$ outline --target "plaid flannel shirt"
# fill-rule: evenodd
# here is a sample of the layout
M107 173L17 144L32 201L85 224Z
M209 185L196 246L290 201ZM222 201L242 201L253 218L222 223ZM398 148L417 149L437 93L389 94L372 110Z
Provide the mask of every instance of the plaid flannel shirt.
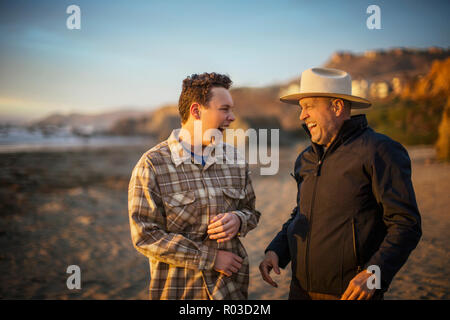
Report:
M149 259L150 267L150 278L149 299L248 299L249 260L246 252L238 236L245 236L248 231L256 227L261 214L255 210L255 197L248 166L243 159L239 157L236 149L223 143L206 147L204 154L208 155L205 166L193 163L190 154L183 150L178 138L179 129L173 131L168 139L144 153L133 170L128 191L128 207L132 241L135 248ZM222 244L208 238L207 229L210 219L223 212L232 212L240 218L241 226L238 235ZM242 266L238 272L229 277L213 269L217 250L224 250L232 252L243 259ZM234 164L228 163L234 159Z

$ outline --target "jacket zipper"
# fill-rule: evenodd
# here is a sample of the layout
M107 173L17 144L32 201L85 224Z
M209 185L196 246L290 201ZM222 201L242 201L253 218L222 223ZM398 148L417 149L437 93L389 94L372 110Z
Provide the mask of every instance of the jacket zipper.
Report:
M357 274L361 272L362 270L362 268L360 264L359 257L357 252L356 235L356 230L354 220L354 218L352 218L352 224L353 242L353 249L355 260L357 264Z
M309 266L309 252L310 238L311 236L313 211L316 194L317 185L318 177L320 176L320 172L321 166L323 162L323 156L318 162L315 174L315 178L313 191L313 195L311 203L310 211L309 224L309 229L307 239L305 258L306 280L306 282L307 286L306 291L310 291L311 285L310 281Z

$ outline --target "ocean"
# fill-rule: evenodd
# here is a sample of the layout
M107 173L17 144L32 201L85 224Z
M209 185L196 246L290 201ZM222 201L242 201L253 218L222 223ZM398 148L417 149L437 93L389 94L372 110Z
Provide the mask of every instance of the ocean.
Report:
M83 137L75 135L69 132L60 132L53 134L45 134L40 130L32 131L18 127L16 128L9 128L9 130L4 130L0 131L0 153L28 152L43 151L62 151L78 149L121 146L147 145L151 146L155 144L156 140L150 137L134 136L120 136L94 135L87 137Z

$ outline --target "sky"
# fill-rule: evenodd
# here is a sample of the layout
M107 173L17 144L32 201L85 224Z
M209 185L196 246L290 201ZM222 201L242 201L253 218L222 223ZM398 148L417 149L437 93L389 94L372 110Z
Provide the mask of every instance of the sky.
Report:
M191 73L214 72L229 74L235 87L245 86L257 87L285 83L296 78L307 68L323 65L335 51L352 51L360 54L366 50L399 47L425 48L431 46L450 47L450 20L446 17L450 9L450 1L429 0L425 1L403 0L375 1L355 0L311 1L277 0L238 1L194 0L185 1L119 0L100 1L67 0L0 0L0 122L40 118L53 113L96 113L122 109L151 110L165 104L178 102L182 80ZM368 30L366 21L371 14L366 12L369 5L378 5L381 13L381 29ZM80 29L68 29L66 23L72 14L66 12L68 6L75 4L80 8Z

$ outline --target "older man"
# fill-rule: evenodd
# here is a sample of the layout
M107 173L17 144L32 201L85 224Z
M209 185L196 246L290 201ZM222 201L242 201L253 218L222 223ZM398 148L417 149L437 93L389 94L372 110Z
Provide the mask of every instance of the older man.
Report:
M324 68L312 68L302 73L300 93L282 97L280 101L299 105L301 109L300 120L304 121L304 127L313 142L297 158L294 170L298 189L297 204L288 220L267 248L265 257L259 266L263 279L272 285L277 286L268 273L273 269L279 275L279 267L283 268L292 261L292 277L289 299L380 299L388 288L394 276L404 264L421 237L421 221L411 180L411 164L406 150L398 143L386 136L375 132L368 125L364 115L351 116L351 108L365 108L370 106L370 101L351 95L351 79L348 73L340 70Z
M260 214L255 208L255 197L251 182L249 169L245 162L238 161L237 150L221 142L221 134L234 120L233 101L229 91L231 81L228 76L214 73L204 73L199 75L195 74L185 79L179 101L182 128L173 131L169 138L143 154L133 171L129 186L129 219L133 244L135 248L149 259L151 272L149 295L150 299L247 299L249 278L249 258L239 238L244 236L257 225Z

